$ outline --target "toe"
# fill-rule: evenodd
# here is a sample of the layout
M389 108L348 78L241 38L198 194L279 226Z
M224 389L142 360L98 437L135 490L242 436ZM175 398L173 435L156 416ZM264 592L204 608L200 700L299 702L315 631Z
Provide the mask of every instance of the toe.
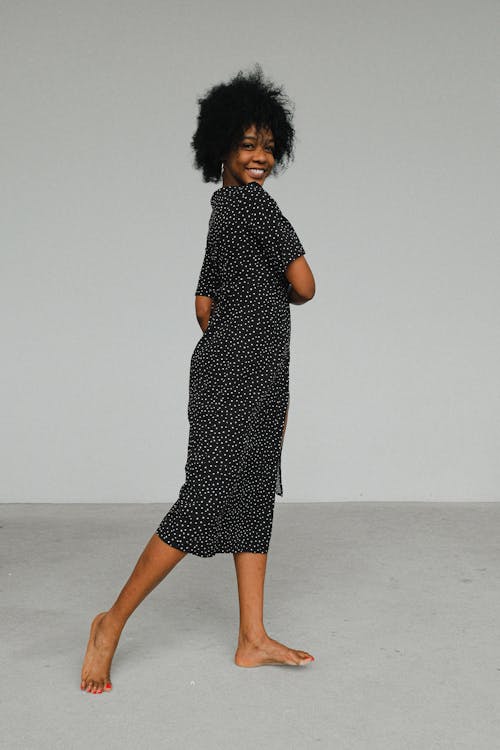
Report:
M303 651L299 651L300 656L305 659L309 659L313 660L314 658L310 653Z
M309 657L302 659L301 662L302 665L306 665L311 663L315 660L312 657Z
M106 691L110 691L112 688L111 679L110 681L109 677L104 686L104 690Z

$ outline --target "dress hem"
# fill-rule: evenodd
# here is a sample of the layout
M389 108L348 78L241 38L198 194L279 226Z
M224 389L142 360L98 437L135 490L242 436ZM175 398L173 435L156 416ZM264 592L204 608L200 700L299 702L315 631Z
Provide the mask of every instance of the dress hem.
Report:
M176 543L161 535L157 529L155 534L165 543L187 554L193 554L199 557L207 558L215 556L217 554L233 554L243 552L258 554L268 554L269 546L266 550L244 549L218 550L211 552L201 552L200 550L193 547L188 549L189 545L185 545L181 547Z

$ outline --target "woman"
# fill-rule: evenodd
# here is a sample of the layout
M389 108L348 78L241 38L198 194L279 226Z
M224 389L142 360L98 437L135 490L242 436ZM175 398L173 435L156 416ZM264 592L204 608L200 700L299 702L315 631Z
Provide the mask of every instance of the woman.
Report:
M186 477L178 499L168 511L142 553L130 577L110 610L94 617L81 675L81 689L96 694L111 690L110 663L126 621L140 603L188 552L207 558L219 553L233 553L237 577L240 614L238 645L233 662L239 666L252 667L270 664L303 665L315 659L307 652L290 648L269 637L262 622L264 581L276 493L282 496L281 451L288 410L289 382L290 303L301 305L315 294L315 282L294 229L262 185L293 153L294 132L290 110L282 90L264 81L259 67L246 77L240 72L227 84L215 85L199 103L198 127L192 139L196 168L202 169L204 182L219 182L222 170L222 186L213 193L206 249L195 295L196 316L203 333L193 352L190 369L188 415L190 425Z

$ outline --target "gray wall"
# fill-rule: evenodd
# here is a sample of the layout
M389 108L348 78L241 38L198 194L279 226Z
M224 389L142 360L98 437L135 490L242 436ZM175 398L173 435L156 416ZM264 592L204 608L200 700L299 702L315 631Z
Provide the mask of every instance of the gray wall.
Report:
M184 477L187 442L188 369L191 352L201 334L194 313L194 292L203 254L213 185L205 185L193 167L189 141L195 127L196 100L210 85L260 61L267 75L284 84L296 105L297 157L287 173L264 184L297 229L317 281L317 297L304 307L292 306L291 404L283 457L285 500L499 500L500 406L498 147L499 3L486 1L318 2L95 2L9 2L1 3L2 168L1 233L1 500L8 502L175 502Z

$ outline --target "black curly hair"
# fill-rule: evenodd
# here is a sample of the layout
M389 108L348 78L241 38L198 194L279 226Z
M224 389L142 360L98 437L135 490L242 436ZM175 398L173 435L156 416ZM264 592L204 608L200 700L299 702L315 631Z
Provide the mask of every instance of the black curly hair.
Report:
M195 152L194 167L202 170L203 182L218 182L221 178L221 165L224 158L238 143L242 137L246 128L254 124L257 129L268 128L272 131L275 144L274 153L275 163L271 174L277 174L293 159L295 132L292 122L294 105L284 93L283 88L265 80L260 64L256 63L254 70L245 75L241 70L227 83L220 83L210 88L203 97L198 98L199 112L197 120L197 128L191 140L191 146Z

